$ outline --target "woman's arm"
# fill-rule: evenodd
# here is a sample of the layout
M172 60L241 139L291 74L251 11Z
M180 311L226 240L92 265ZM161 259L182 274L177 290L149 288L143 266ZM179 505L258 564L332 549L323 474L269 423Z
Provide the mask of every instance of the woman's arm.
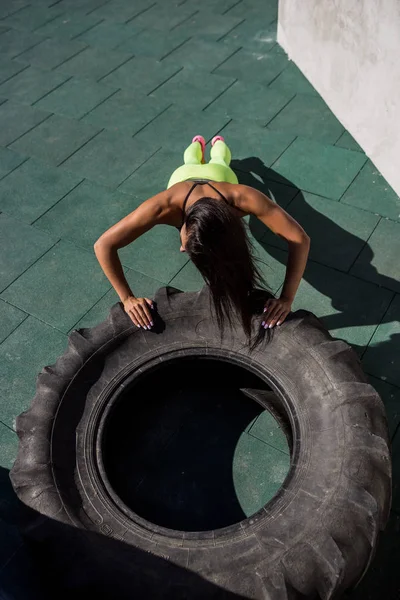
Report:
M123 270L118 254L119 249L131 243L141 235L157 224L167 223L170 213L169 204L170 192L166 190L144 202L136 209L102 234L94 244L95 254L106 276L110 282L124 305L126 311L136 325L146 328L152 326L152 319L150 311L151 300L144 298L136 298L130 288L124 275Z
M272 327L277 324L281 324L289 312L306 266L310 245L310 238L296 220L274 202L259 191L248 186L242 186L245 190L245 200L241 203L245 211L255 215L270 229L277 235L286 240L289 251L285 279L279 299L274 299L267 302L266 306L264 323L264 327Z

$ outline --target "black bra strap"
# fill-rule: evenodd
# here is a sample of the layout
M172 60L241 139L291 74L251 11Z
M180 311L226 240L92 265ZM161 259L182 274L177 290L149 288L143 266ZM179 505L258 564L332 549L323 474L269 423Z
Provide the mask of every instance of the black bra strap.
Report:
M209 186L213 188L212 189L218 193L225 201L229 206L229 203L224 195L209 182L207 182Z
M199 184L196 182L195 182L190 189L184 200L182 208L183 215L183 219L182 222L184 222L185 212L186 205L189 197L194 188Z

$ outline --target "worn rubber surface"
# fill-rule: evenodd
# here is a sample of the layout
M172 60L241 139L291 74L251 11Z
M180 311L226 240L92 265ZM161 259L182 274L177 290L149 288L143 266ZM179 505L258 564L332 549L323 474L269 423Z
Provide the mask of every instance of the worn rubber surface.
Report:
M240 327L227 331L222 340L210 313L210 301L207 289L194 293L179 293L172 288L161 288L155 298L159 316L158 333L136 329L119 302L113 306L107 320L93 328L72 331L65 354L37 376L37 391L29 410L17 417L17 430L20 440L19 454L10 475L13 485L20 499L34 510L28 534L62 559L57 576L66 590L102 590L103 596L146 598L239 598L267 600L336 599L360 580L372 559L379 532L388 520L391 498L391 464L387 424L383 404L363 373L357 355L345 342L333 339L314 315L305 311L296 312L249 356ZM274 393L273 412L292 433L291 469L281 489L271 502L250 518L222 530L186 533L159 527L134 514L117 499L107 485L102 467L99 437L107 419L107 410L126 382L168 360L190 355L215 357L245 367L269 383ZM246 394L265 407L270 407L271 392L248 389ZM261 314L254 314L254 327L260 327Z

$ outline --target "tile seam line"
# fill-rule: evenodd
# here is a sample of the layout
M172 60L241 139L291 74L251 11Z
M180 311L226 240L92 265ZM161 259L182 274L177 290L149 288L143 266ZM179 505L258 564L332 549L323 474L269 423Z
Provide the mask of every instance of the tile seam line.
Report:
M30 158L31 157L26 157L21 163L12 169L0 178L0 182L1 181L20 167L27 162ZM15 152L10 149L9 150L13 152Z
M121 186L139 169L145 164L154 156L160 151L161 147L160 147L156 150L147 158L136 168L125 178L116 186L115 191L118 191L119 193L123 193L130 196L137 197L136 195L126 192L121 191L123 190L119 190L120 186Z
M6 341L10 335L16 331L26 320L29 317L31 317L37 321L53 329L59 333L67 337L67 339L69 334L56 327L50 323L45 321L41 318L33 314L29 313L10 302L3 298L1 298L2 301L15 308L21 311L21 312L25 312L27 317L21 321L15 329L1 342L0 347L2 343Z
M90 142L105 130L105 128L103 128L98 131L81 145L76 149L69 155L59 163L56 166L56 168L60 167L63 164L70 158L79 151Z
M297 95L297 93L293 95L279 110L264 126L264 128L267 128L270 123L291 103ZM296 139L300 136L296 135ZM266 89L268 89L268 86L266 86Z
M273 170L273 167L282 156L294 143L298 138L298 136L295 136L294 138L288 145L279 155L272 163L268 168L272 170ZM304 191L302 190L296 186L288 186L290 187L294 187L298 189L298 193L295 195L297 196L299 192L300 192ZM265 128L268 126L266 125L263 127Z
M41 27L46 25L50 23L59 17L66 13L62 12L61 13L56 15L56 16L51 18L32 30L31 29L32 33L36 33L34 32ZM49 6L46 8L50 8Z
M239 0L239 1L235 3L235 4L230 7L229 8L228 10L223 13L225 15L229 13L229 11L230 11L236 6L241 3L243 3L243 0Z
M341 202L344 196L348 190L354 182L365 166L369 159L365 154L365 159L361 166L349 184L343 192L338 200L338 202ZM336 148L340 149L340 147L333 146Z
M138 134L155 120L170 109L173 105L173 103L171 103L164 109L159 113L156 115L149 121L138 130L131 136L132 139Z
M190 261L190 259L188 258L184 265L180 268L179 269L170 279L167 283L166 285L170 285L174 278L178 276L181 272L187 265Z
M91 306L74 324L68 331L66 334L69 337L79 322L86 317L87 314L102 301L105 296L109 293L111 289L114 289L112 285L111 285L110 289L109 289ZM118 301L121 302L121 300ZM125 272L124 275L125 277Z
M156 87L146 94L146 96L150 96L152 94L163 85L172 79L176 75L184 69L184 68L182 65L177 71L172 74L166 79L156 86Z
M54 71L61 66L66 62L71 59L76 57L77 56L89 47L87 44L84 48L82 48L67 58L61 61L61 62L50 69L50 72Z
M231 83L210 102L203 108L202 107L201 112L205 111L210 106L231 88L238 80L237 79L233 79L235 80Z
M162 61L169 56L176 50L177 50L187 43L189 40L193 39L193 36L190 36L190 37L186 39L177 46L172 49L159 59L158 59L160 63Z
M110 4L110 1L112 0L104 0L106 1L100 4L94 8L85 13L84 17L85 16L87 16L94 12L100 8L102 8L108 4Z
M76 35L70 38L69 39L68 37L69 41L74 40L82 35L83 35L89 31L105 21L105 19L99 19L101 20L94 24L93 24L83 31ZM90 47L92 46L87 46ZM85 16L87 16L86 14Z
M279 452L284 456L285 456L290 459L290 454L285 452L279 448L276 447L262 439L249 432L247 432L247 436L248 435L254 439L255 439L266 445L267 447Z
M98 108L100 106L105 102L117 94L119 93L117 92L123 91L119 88L113 92L108 96L102 100L97 104L91 108L85 113L80 117L76 119L78 122L81 121L94 110Z
M31 222L30 225L34 227L41 232L47 233L46 232L46 231L35 226L36 222L39 220L50 211L57 205L73 191L81 185L85 180L86 179L82 179L67 192L57 201L51 206L46 210L38 217Z
M0 93L1 91L1 87L2 85L10 80L17 75L18 75L30 67L29 63L24 66L22 63L15 63L22 66L21 70L11 75L5 79L1 81L0 86Z
M24 310L13 304L6 299L1 297L3 293L21 277L34 265L40 260L51 250L61 241L61 237L57 241L48 248L39 256L38 256L36 260L27 267L11 282L0 292L0 296L2 300L6 302L12 306L14 306L20 310ZM27 313L28 315L31 313ZM22 311L25 312L27 311Z
M388 303L386 309L382 315L380 320L376 325L374 330L369 339L367 344L366 344L364 349L361 354L361 359L362 359L367 351L372 340L379 326L384 323L385 318L387 314L395 300L397 293L392 291L392 296Z
M222 39L228 35L243 23L247 20L244 17L244 19L235 25L225 33L223 35L216 39L216 43L220 42ZM224 15L224 13L221 13L221 15Z
M175 29L189 20L200 12L201 11L197 10L193 12L193 13L186 17L181 21L174 25L169 31L171 32Z
M5 421L0 420L0 424L4 425L5 427L16 435L17 435L15 430L4 422ZM27 315L24 320L29 317L28 316L28 315Z
M18 52L17 54L10 57L10 60L13 60L17 58L22 54L29 50L30 50L35 47L41 43L46 40L50 39L52 39L48 36L40 40L36 43L26 48L21 52ZM15 29L15 31L17 31L18 32L20 30ZM20 33L24 33L22 32L20 31ZM9 29L12 30L14 29Z
M61 83L57 85L49 91L44 94L39 98L32 103L31 104L30 106L34 107L37 103L50 94L72 79L72 76L70 76Z
M212 74L219 68L229 60L236 54L242 50L244 49L242 48L244 47L240 46L233 52L228 56L220 63L215 67L212 69L210 73Z
M157 5L157 2L154 2L154 3L145 8L133 16L128 19L128 20L124 22L125 24L129 23L149 10Z
M32 5L31 4L27 4L27 5L18 8L13 12L11 12L6 15L4 16L6 17L2 17L1 20L2 21L7 18L16 14L22 10L23 10L28 7Z
M349 268L347 272L349 275L351 270L352 269L363 251L366 246L370 244L368 244L373 234L379 225L382 220L382 217L379 217L376 224L370 234L364 242L361 248L354 259Z
M49 113L44 119L37 123L20 135L6 145L5 147L11 150L13 149L9 148L9 146L10 146L14 143L20 139L25 135L30 132L37 127L42 124L51 117L55 113ZM29 160L33 157L28 157ZM37 109L35 110L39 110L41 109ZM25 105L20 105L23 106Z
M135 58L135 54L132 54L130 57L114 68L98 79L95 81L98 83L102 80L107 77L118 69L127 64L127 63Z

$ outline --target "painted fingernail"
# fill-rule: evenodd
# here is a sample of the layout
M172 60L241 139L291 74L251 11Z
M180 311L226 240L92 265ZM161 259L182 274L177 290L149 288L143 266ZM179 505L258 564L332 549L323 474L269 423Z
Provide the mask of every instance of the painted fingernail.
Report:
M274 326L271 324L270 323L269 328L272 328Z
M154 327L154 324L152 320L150 323L151 328L153 325Z
M278 320L277 325L280 326L281 324L280 320L279 322Z
M261 324L262 328L265 324L265 321L264 320Z
M267 307L264 307L263 312L265 313L267 309Z

